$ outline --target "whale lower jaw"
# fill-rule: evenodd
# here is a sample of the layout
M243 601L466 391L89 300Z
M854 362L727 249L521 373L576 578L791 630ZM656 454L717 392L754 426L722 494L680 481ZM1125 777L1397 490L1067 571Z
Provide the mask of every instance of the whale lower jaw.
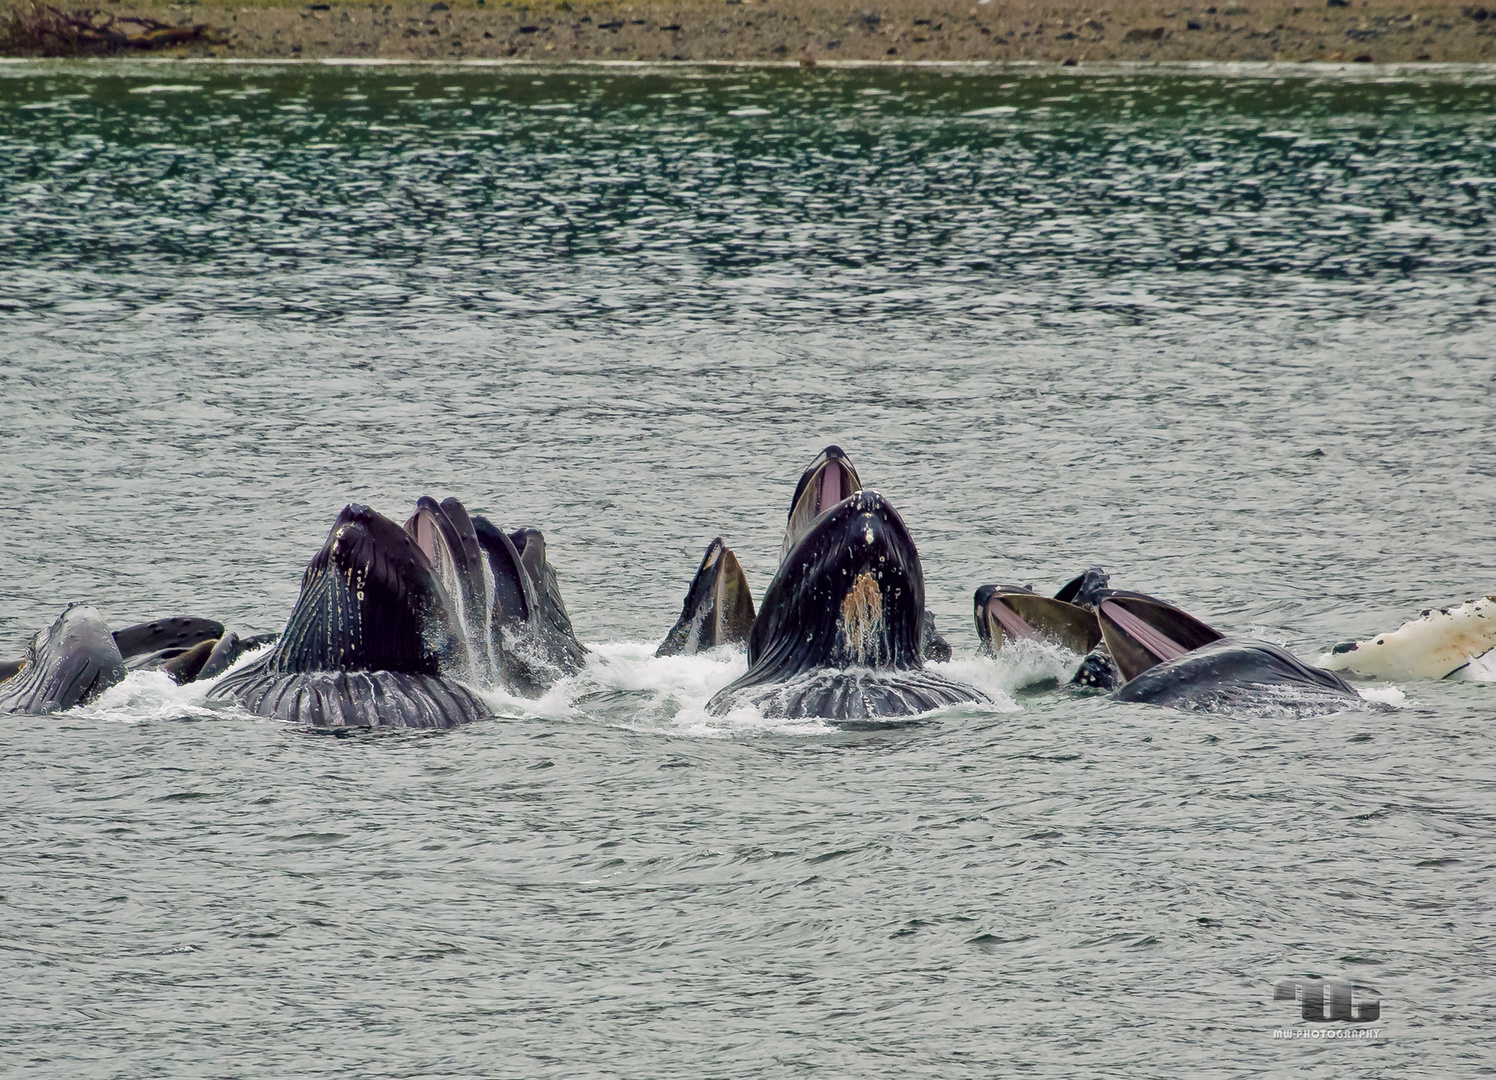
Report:
M294 673L272 673L257 665L236 673L216 684L209 697L232 700L253 714L311 728L326 729L383 728L445 729L493 715L490 709L470 690L461 684L429 675L380 671L325 671Z
M973 688L922 670L895 671L860 669L828 670L821 669L783 682L735 689L729 685L708 703L708 712L720 716L742 706L751 706L766 718L817 719L847 721L914 716L955 705L990 702L990 698Z

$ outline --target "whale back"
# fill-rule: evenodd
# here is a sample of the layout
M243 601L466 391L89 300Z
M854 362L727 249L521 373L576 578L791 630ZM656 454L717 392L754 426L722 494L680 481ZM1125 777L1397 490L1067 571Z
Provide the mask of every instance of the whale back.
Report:
M1265 642L1221 638L1155 665L1123 685L1114 693L1117 700L1148 703L1202 711L1219 711L1306 716L1338 711L1361 704L1362 698L1336 673L1307 665L1281 647Z

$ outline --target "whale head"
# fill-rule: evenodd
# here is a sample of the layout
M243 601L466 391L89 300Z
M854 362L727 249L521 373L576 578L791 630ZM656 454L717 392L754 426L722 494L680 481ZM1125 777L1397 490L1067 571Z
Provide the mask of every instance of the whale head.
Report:
M750 669L775 670L781 678L812 668L845 667L904 669L921 667L921 636L924 605L924 578L916 547L899 512L876 491L860 490L822 514L810 526L784 560L764 596L748 645Z
M104 690L126 678L126 665L115 641L98 610L83 604L71 604L47 630L39 632L28 643L25 658L16 674L0 684L0 713L47 714L90 702Z
M282 673L321 671L384 671L435 676L451 663L460 662L462 641L453 619L454 605L430 560L409 532L366 506L351 503L339 514L323 546L305 569L299 599L282 635L265 663L267 671Z

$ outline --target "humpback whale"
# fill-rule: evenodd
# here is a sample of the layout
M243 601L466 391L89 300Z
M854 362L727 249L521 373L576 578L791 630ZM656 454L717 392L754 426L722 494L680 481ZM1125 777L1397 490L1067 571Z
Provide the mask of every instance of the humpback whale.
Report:
M803 472L792 497L786 528L781 547L781 563L818 517L846 498L863 490L858 473L849 458L839 446L833 444L826 447ZM944 662L951 658L950 646L937 629L933 614L926 610L922 614L920 634L922 656L927 660Z
M1307 665L1282 648L1267 642L1219 639L1154 665L1128 681L1115 692L1116 699L1205 711L1260 709L1286 709L1298 715L1339 711L1361 700L1352 688L1336 673Z
M225 633L221 623L209 619L185 616L175 616L129 626L111 634L126 671L160 671L179 684L214 678L223 673L244 653L273 642L276 634L258 635L242 638L233 632ZM0 662L0 683L11 678L27 663L23 661Z
M1300 716L1339 711L1363 699L1336 673L1307 665L1280 647L1266 642L1231 639L1173 605L1141 593L1117 590L1100 593L1096 599L1096 613L1107 647L1125 681L1114 693L1115 699L1206 711L1290 711Z
M980 691L924 670L921 647L924 606L923 574L917 550L899 513L876 492L861 490L819 514L789 551L765 593L748 642L748 672L716 694L707 708L719 716L742 704L751 704L766 716L850 720L909 716L954 704L988 701Z
M489 621L500 682L512 691L536 697L560 678L578 673L586 663L587 650L576 637L560 592L558 576L546 557L544 535L536 528L522 528L506 534L480 514L471 518L480 545L486 555L493 590Z
M1496 681L1496 595L1490 595L1453 607L1424 611L1421 616L1392 631L1366 640L1339 644L1318 660L1322 667L1390 679L1469 679L1479 681Z
M687 592L681 616L657 650L656 657L693 653L723 644L745 642L756 617L751 594L737 557L719 536L709 546ZM826 446L802 473L792 496L780 553L780 566L821 516L864 488L854 466L838 445ZM920 653L926 660L949 661L951 648L937 629L933 615L925 609L920 616Z
M90 702L106 689L124 680L128 671L117 643L97 609L73 603L45 630L34 635L15 671L0 683L0 714L24 714L39 715L62 711Z
M266 634L241 637L233 632L226 632L222 624L211 619L183 616L176 616L139 624L117 631L113 634L129 671L160 671L179 684L210 680L222 674L245 653L274 642L276 635Z
M657 650L656 657L695 653L726 644L738 644L746 641L756 618L752 597L743 571L735 555L721 537L715 537L708 546L688 591L680 617Z
M186 616L175 616L138 624L114 632L113 636L129 670L154 670L181 656L206 641L215 641L223 635L224 628L221 623L209 619Z
M530 621L524 628L514 627L511 647L534 683L548 685L560 676L577 674L586 663L587 650L576 636L561 594L558 575L547 557L545 537L541 531L533 527L524 527L506 534L535 596ZM489 524L481 518L474 518L475 523Z
M454 605L454 625L458 630L468 679L480 685L500 685L514 692L536 696L561 677L577 673L585 662L586 650L576 638L562 600L556 574L546 559L543 533L530 527L506 534L481 515L470 515L460 501L451 497L440 502L424 495L404 528L429 559Z
M444 728L491 714L471 689L447 675L467 669L466 643L454 618L456 607L423 550L405 530L364 505L350 504L338 516L324 544L304 572L299 598L282 635L266 656L216 682L208 697L233 700L252 713L316 728L416 727Z

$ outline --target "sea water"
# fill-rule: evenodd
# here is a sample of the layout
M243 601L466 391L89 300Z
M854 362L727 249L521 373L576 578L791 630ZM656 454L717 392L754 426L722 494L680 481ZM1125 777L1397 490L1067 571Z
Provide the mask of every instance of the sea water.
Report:
M496 718L441 735L325 738L250 717L156 674L136 674L84 710L7 722L0 789L0 1062L26 1076L170 1076L1205 1076L1284 1072L1441 1077L1489 1063L1496 851L1495 686L1473 683L1364 684L1366 707L1320 718L1180 713L1059 689L1076 658L1036 649L996 662L976 657L970 597L986 581L1054 588L1093 563L1231 633L1274 640L1306 657L1496 587L1491 508L1496 497L1496 80L1487 69L547 68L21 62L0 66L0 647L8 658L73 599L95 604L116 627L168 613L211 615L243 633L278 630L337 511L358 500L402 521L420 494L453 495L506 527L540 526L589 664L538 700L493 695ZM833 441L904 515L922 554L929 605L956 654L946 670L994 699L881 731L705 711L710 695L745 669L741 652L654 659L707 542L722 534L763 596L800 469ZM1383 1003L1376 1024L1308 1025L1272 985L1308 975L1341 975Z

